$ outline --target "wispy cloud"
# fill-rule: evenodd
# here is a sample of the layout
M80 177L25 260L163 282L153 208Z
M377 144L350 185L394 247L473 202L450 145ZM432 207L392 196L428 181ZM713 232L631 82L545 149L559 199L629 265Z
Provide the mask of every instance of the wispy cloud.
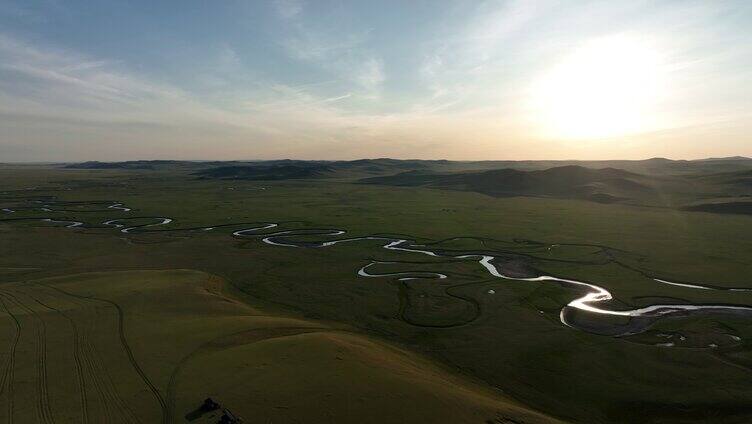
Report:
M359 64L359 69L355 69L355 79L361 86L370 92L375 92L385 80L385 77L383 69L383 62L380 60L372 57Z
M299 0L275 0L273 4L279 16L284 19L291 19L295 17L300 14L303 9L303 2Z
M347 94L339 96L327 98L322 100L321 102L325 103L334 102L352 97L352 93L347 93Z
M276 155L289 156L283 152L290 144L277 144L274 140L319 142L353 135L353 130L360 133L373 124L374 120L367 115L343 114L334 104L354 97L352 93L323 97L310 91L337 81L331 80L296 86L277 83L259 84L246 100L218 107L180 88L164 84L128 71L116 62L94 58L69 50L36 46L3 34L0 38L0 73L9 77L0 82L0 127L5 129L0 140L0 152L27 152L31 155L49 154L59 158L87 158L78 151L62 153L48 144L87 146L88 152L97 152L91 147L121 137L129 141L117 148L121 153L159 151L151 143L162 143L173 147L164 153L185 157L189 145L204 145L212 139L222 159L233 151L246 155L255 150L265 156ZM227 49L218 54L216 66L236 66L238 61L235 51ZM372 64L367 77L361 82L364 86L378 84L380 80L378 64ZM28 124L35 128L33 134L28 131ZM259 99L275 99L268 103ZM202 157L197 150L194 157ZM28 133L34 139L26 139ZM26 146L21 150L18 143Z
M340 158L364 156L537 157L568 155L573 145L536 135L536 113L527 108L530 86L586 40L629 30L655 39L666 58L672 95L660 108L676 115L664 121L659 135L662 145L678 147L693 134L717 132L740 141L749 130L749 111L752 107L750 47L752 32L746 31L740 3L615 1L570 4L553 1L519 0L445 3L443 7L407 6L421 14L404 19L350 2L324 8L319 2L280 0L267 4L251 3L237 10L210 9L239 16L236 24L224 13L206 17L206 26L186 29L178 22L151 29L152 22L139 21L153 46L138 44L136 56L128 39L89 40L52 38L70 29L47 32L38 25L49 17L44 10L24 7L0 8L0 18L18 17L26 22L25 30L4 29L0 36L0 156L8 152L57 158L109 158L120 155L145 155L162 145L160 154L178 157L296 157ZM620 155L622 143L614 142L580 155ZM630 141L629 146L645 146L658 132L652 129ZM746 6L747 16L752 19L752 7ZM75 19L75 12L61 20Z
M277 4L277 12L281 19L284 29L281 34L281 44L292 59L308 63L317 67L342 81L350 81L353 86L349 87L353 95L359 95L367 99L375 99L379 97L382 85L386 79L383 61L379 56L366 46L370 34L370 30L349 31L345 34L331 22L338 18L334 16L324 18L324 22L318 21L314 23L308 21L302 2L284 2Z
M29 87L40 87L28 100L36 100L39 104L46 105L73 100L77 103L86 103L93 104L102 102L127 103L149 98L166 97L175 97L182 94L172 87L160 86L137 79L114 70L114 63L106 60L95 60L73 52L38 48L5 35L0 35L0 56L2 63L0 70L6 74L15 74L15 78L6 79L6 83L0 83L0 88L7 92L12 92L20 77L30 80Z
M430 91L430 97L414 105L418 109L438 111L460 104L470 102L481 108L487 107L489 103L499 102L496 91L488 87L513 86L506 81L498 79L503 75L506 80L511 76L509 70L524 54L512 40L523 35L533 38L537 28L533 28L533 24L546 10L542 3L537 1L512 0L504 3L493 1L478 3L468 12L470 16L460 25L443 35L440 42L424 53L422 63L419 69L423 84Z

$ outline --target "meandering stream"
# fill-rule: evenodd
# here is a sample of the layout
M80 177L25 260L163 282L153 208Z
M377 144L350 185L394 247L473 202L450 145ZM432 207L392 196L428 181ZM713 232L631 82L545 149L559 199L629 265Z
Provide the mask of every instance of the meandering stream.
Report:
M423 255L438 259L475 261L490 277L519 282L552 283L571 288L582 293L562 307L558 318L563 325L589 332L614 336L621 336L639 333L649 328L658 320L666 317L699 314L732 314L752 317L752 307L740 305L704 304L657 304L631 309L619 309L612 307L613 295L605 288L597 284L549 275L537 275L523 276L505 272L503 263L498 263L505 257L486 252L466 252L459 254L455 251L449 251L415 243L409 239L377 235L336 238L346 235L346 230L310 228L280 229L281 222L262 222L230 232L234 238L259 238L267 245L283 248L325 248L348 243L375 241L384 249L408 255ZM206 232L229 227L241 227L244 223L232 223L190 228L158 228L172 223L173 219L166 217L119 217L102 221L97 228L110 227L123 233L133 235L160 232L199 230ZM427 271L404 271L389 273L375 273L369 269L378 264L396 264L388 261L371 261L355 271L358 276L368 278L392 278L403 282L420 279L444 280L450 278L450 274ZM34 220L80 230L91 228L81 221L49 217L5 218L1 222ZM704 284L674 282L655 277L649 277L657 283L698 290L752 291L748 288L725 288ZM91 202L98 206L109 203L105 210L115 210L121 213L132 211L121 202ZM48 211L71 211L63 209L54 210L54 202L42 202L42 206L33 209ZM602 322L598 317L624 317L624 323ZM5 213L13 213L20 208L2 208ZM320 239L316 241L296 241L303 237ZM669 347L674 343L662 343L658 345ZM81 210L77 212L91 212L91 210ZM86 202L75 202L79 206ZM490 289L489 294L496 293Z

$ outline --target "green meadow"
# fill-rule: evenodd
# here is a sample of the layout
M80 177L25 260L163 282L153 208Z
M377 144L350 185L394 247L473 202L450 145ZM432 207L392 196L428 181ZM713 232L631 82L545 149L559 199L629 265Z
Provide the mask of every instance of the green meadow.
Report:
M307 242L374 235L402 239L450 252L503 252L514 265L540 273L597 284L614 295L607 307L621 311L657 304L752 305L752 292L696 289L662 284L652 278L752 290L752 216L693 212L656 204L605 203L554 197L494 197L470 191L360 184L351 178L263 181L202 179L181 170L83 170L29 165L0 168L2 206L19 210L0 216L0 296L4 301L2 362L5 367L0 411L17 422L109 422L209 422L216 417L195 412L205 397L212 397L250 422L554 422L748 422L752 418L750 373L752 369L752 320L743 316L713 313L662 318L640 333L613 337L562 325L560 310L585 291L555 283L493 278L476 260L453 260L382 248L384 240L360 240L318 249L269 245L253 234L233 238L232 232L271 222L280 226L259 233L306 229L339 229L347 232L336 237L308 233L278 241ZM444 273L449 278L362 277L357 271L374 260L370 273ZM152 224L155 217L172 218L172 223L123 232L102 222L126 218L131 225ZM81 228L37 220L42 217L86 223ZM55 195L48 212L29 202ZM132 211L95 206L97 201L120 202ZM41 371L34 354L49 358ZM376 421L374 412L395 411ZM664 346L668 334L676 346ZM617 324L627 319L605 316Z

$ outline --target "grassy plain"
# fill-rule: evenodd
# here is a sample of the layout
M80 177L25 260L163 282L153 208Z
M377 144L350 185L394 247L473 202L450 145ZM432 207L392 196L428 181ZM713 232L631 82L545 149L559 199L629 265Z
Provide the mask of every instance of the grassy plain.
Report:
M4 422L112 423L123 422L216 422L221 411L205 412L198 408L208 395L250 422L394 422L430 420L465 423L510 419L534 423L555 422L475 383L450 374L420 356L355 333L345 327L306 320L281 317L264 313L228 296L220 279L198 271L170 270L91 273L5 284L0 292L4 309L0 323L3 346L11 347L3 356L3 389L0 404Z
M112 228L58 228L36 221L18 221L0 226L0 279L8 284L72 274L143 269L195 269L227 280L249 306L231 305L304 321L323 320L332 328L346 327L348 331L307 332L256 343L230 343L226 349L190 360L175 382L175 396L176 411L188 408L201 396L202 378L186 378L202 369L219 378L206 383L206 389L236 403L253 392L253 415L293 388L276 385L277 377L300 384L291 409L279 408L274 415L292 421L293 411L304 411L322 422L348 422L360 405L382 411L398 399L379 397L389 387L414 387L414 398L394 392L423 406L437 395L441 405L472 404L455 420L480 418L476 411L504 410L498 403L510 398L563 419L578 422L748 422L752 416L750 382L752 326L744 319L722 316L665 319L645 335L615 338L590 334L560 325L558 311L578 293L556 285L491 279L476 262L440 263L422 255L411 257L381 249L379 242L360 242L323 249L295 249L265 245L257 239L237 239L229 234L243 225L207 232L188 231L123 234ZM173 223L160 229L212 226L223 223L301 221L288 226L345 229L349 235L393 234L428 242L466 235L497 240L456 240L443 243L448 248L475 250L497 248L528 255L529 265L546 273L599 283L615 294L614 307L640 306L668 300L676 302L752 304L749 292L708 292L658 284L645 274L670 280L704 282L720 286L752 288L752 217L679 211L675 209L540 198L496 198L464 192L358 185L345 180L256 182L197 180L185 174L163 171L89 171L28 167L2 170L2 191L19 196L55 195L64 200L117 200L134 211L60 212L18 211L13 218L55 215L56 219L75 218L93 224L109 219L132 216L174 218ZM134 351L159 347L166 352L144 368L161 394L178 358L224 330L257 326L229 313L232 326L202 315L203 302L176 300L166 288L157 296L148 323L161 322L169 315L178 315L174 354L163 343L174 336L159 325L134 338ZM375 375L381 379L337 409L339 421L317 406L328 401L317 387L324 377L347 393L358 393L347 384L386 357L412 358ZM372 259L416 262L380 266L373 271L429 270L451 274L448 280L401 280L357 277L356 271ZM255 355L266 358L281 358L286 351L285 361L268 365L257 387L217 365ZM486 388L447 393L436 390L448 370ZM659 333L682 332L695 344L671 349L655 346ZM116 296L119 283L135 292L144 279L122 283L102 281L99 296ZM339 351L358 359L343 368L330 368L331 355ZM427 418L428 408L411 411L404 403L393 417L412 412ZM615 248L618 264L592 244ZM437 362L412 359L415 351ZM542 245L521 244L514 239L536 240ZM730 344L729 333L742 340ZM141 293L132 300L152 298Z

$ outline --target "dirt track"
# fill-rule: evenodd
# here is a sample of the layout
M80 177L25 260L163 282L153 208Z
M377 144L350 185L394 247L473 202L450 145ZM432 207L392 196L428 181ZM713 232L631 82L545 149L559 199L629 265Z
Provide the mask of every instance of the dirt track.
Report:
M3 333L6 347L2 353L3 367L0 401L5 422L29 422L28 410L33 409L36 421L43 423L73 422L88 423L124 423L155 422L153 411L161 411L161 397L154 396L148 381L130 352L123 330L122 315L115 304L74 296L52 288L40 285L13 284L4 286L0 292L3 309L0 320L15 331ZM122 388L122 381L142 380L145 389L136 394ZM155 403L158 408L133 408L147 402ZM34 374L28 374L29 365L34 365ZM144 398L134 403L133 395ZM119 347L120 352L113 352L113 347Z

